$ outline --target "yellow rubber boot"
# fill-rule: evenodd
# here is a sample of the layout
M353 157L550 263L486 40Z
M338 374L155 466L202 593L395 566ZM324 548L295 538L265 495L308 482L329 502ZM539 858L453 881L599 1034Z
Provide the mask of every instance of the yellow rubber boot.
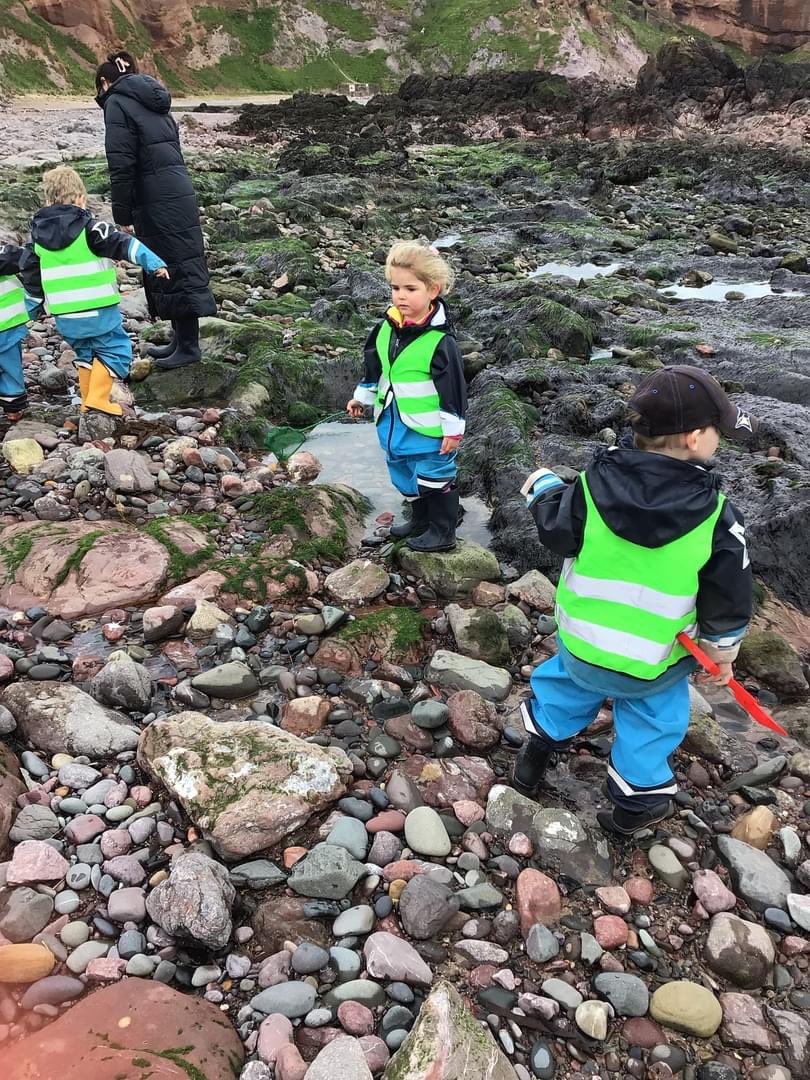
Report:
M83 413L87 411L86 401L90 385L91 369L85 366L79 366L77 368L81 402L80 411Z
M113 387L113 377L103 363L95 358L90 374L88 390L85 402L87 409L93 409L110 415L123 416L123 411L121 405L114 403L110 400L110 394Z

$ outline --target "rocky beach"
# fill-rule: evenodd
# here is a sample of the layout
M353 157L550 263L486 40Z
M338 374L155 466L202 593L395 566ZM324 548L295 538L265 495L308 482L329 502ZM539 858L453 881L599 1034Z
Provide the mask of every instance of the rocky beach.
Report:
M79 411L73 357L47 320L32 324L24 355L31 409L2 433L0 492L0 1045L7 1080L147 1079L240 1080L800 1080L810 1074L810 182L807 154L810 66L760 61L746 68L703 44L668 46L641 70L636 87L614 90L537 71L407 80L398 92L356 103L335 95L298 95L275 104L177 113L202 211L218 317L202 320L203 363L163 373L136 359L130 387L139 415L123 423ZM757 611L737 665L738 676L790 733L781 739L753 724L723 689L693 686L689 734L676 756L676 815L624 843L598 828L612 727L610 704L558 762L536 802L509 787L510 768L525 737L518 711L534 666L555 652L554 587L561 563L541 543L518 489L540 463L568 478L627 430L627 402L641 376L667 362L703 365L762 426L749 447L721 444L716 463L729 496L745 515ZM471 399L460 467L465 516L454 553L422 556L388 540L387 528L398 509L370 423L330 421L288 458L264 445L276 424L307 428L344 407L360 372L362 341L389 297L381 266L392 239L420 235L447 253L459 276L450 298ZM99 110L15 106L1 115L0 236L23 238L46 164L68 159L84 176L96 216L110 215ZM118 268L126 327L136 344L165 339L167 326L149 323L138 270Z

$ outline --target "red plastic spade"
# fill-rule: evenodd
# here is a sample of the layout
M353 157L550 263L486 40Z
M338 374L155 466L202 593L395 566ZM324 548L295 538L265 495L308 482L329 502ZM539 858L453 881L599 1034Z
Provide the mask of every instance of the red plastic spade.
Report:
M788 732L773 718L741 684L732 678L726 686L737 701L756 722L782 736L788 736ZM719 673L719 666L684 632L677 634L677 639L709 674L715 675Z

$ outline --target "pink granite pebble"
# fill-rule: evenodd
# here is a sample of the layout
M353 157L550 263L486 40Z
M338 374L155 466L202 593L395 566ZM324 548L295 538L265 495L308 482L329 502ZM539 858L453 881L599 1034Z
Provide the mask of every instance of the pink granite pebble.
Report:
M627 943L628 935L628 926L622 918L614 915L598 916L594 921L594 935L600 946L604 949L611 949L621 947Z
M526 834L518 832L512 835L509 840L508 849L511 854L519 858L530 858L533 854L534 850L532 842Z
M342 1026L347 1033L354 1036L361 1036L373 1034L375 1024L374 1015L369 1008L359 1002L351 1001L345 1001L340 1004L337 1011L337 1017Z
M269 1065L274 1066L281 1049L293 1041L293 1029L291 1021L281 1014L276 1013L270 1015L261 1023L258 1034L257 1052L260 1060Z
M609 886L596 889L596 895L599 901L607 912L616 915L623 915L629 913L631 906L631 898L622 886Z
M69 868L69 862L53 847L44 841L38 840L25 840L17 845L6 873L6 882L10 885L23 885L58 881L65 876Z
M637 875L626 880L623 886L632 903L638 906L646 906L650 904L654 897L654 885L651 880Z
M473 800L460 800L453 803L452 808L457 819L466 827L468 827L478 821L483 820L484 816L484 808Z

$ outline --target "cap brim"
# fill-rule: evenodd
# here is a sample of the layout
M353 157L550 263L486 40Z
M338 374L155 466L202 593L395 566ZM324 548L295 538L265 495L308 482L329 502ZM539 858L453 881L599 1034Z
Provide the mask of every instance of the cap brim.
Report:
M729 409L720 419L718 426L722 434L737 441L742 441L756 433L759 426L759 420L734 405L730 405Z

